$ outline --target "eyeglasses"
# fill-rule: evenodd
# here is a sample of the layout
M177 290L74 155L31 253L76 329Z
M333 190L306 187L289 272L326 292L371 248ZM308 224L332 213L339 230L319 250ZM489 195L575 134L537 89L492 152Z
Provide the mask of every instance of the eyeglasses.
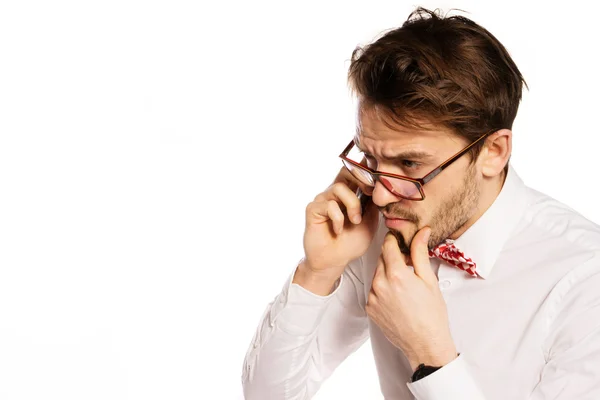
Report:
M400 175L382 172L374 170L354 160L347 157L355 143L353 139L339 156L345 167L361 182L373 188L378 180L388 190L396 196L408 200L421 201L425 199L425 195L423 189L423 185L430 181L479 142L493 132L488 132L445 161L422 178L412 178Z

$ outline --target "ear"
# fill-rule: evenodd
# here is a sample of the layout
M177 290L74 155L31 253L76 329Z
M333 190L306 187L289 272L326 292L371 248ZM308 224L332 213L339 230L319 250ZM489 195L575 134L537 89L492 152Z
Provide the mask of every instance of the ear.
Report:
M480 167L483 175L487 177L494 177L500 175L508 162L512 151L512 131L507 129L502 129L495 132L488 137L484 146L479 156Z

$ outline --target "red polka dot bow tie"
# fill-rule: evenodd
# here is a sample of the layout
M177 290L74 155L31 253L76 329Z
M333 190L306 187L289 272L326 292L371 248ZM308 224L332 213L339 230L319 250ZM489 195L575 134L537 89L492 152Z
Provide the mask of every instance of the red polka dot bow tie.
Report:
M463 252L458 249L454 244L454 240L450 239L446 239L445 242L438 245L431 250L429 250L429 257L437 257L467 272L473 276L477 276L476 269L476 263L472 259L465 256Z

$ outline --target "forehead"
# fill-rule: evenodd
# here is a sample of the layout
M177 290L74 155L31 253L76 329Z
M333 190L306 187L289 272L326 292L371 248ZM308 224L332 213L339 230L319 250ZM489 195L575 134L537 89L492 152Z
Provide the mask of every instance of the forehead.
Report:
M372 107L367 108L363 107L358 107L357 114L355 142L360 146L373 147L404 147L417 148L442 146L451 142L461 142L461 138L455 135L447 128L435 126L424 121L418 121L424 125L423 129L405 127L396 123L387 115L379 109Z

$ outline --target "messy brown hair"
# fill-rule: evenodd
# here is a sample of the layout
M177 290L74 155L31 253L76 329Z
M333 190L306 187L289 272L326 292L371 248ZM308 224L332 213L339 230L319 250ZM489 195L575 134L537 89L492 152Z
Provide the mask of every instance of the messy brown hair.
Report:
M352 54L347 80L353 92L361 101L361 105L375 107L400 126L415 129L426 129L429 124L443 127L471 142L486 133L504 129L512 129L522 95L522 85L527 85L518 68L503 45L488 31L468 18L460 16L442 17L438 10L433 11L420 7L411 13L401 27L389 31L372 43L355 49ZM483 145L484 140L470 151L472 160L476 159Z

